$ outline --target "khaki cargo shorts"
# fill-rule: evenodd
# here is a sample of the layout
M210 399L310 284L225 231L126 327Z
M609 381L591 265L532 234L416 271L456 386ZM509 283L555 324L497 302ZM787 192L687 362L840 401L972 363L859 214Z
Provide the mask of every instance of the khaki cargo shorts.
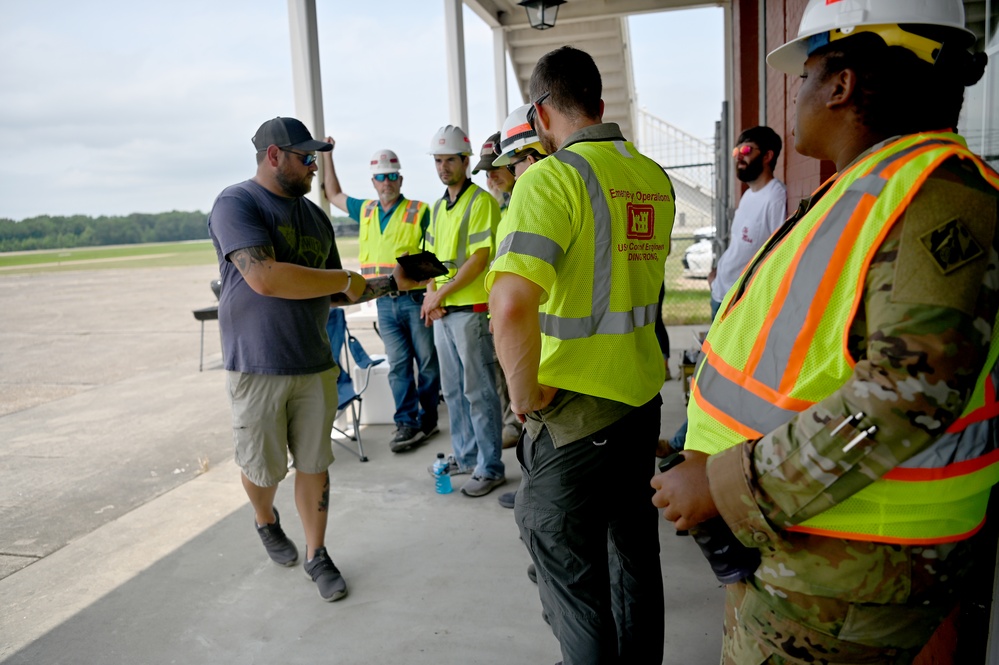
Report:
M249 480L259 487L275 486L287 475L289 452L296 470L306 473L324 473L334 460L330 436L337 409L337 380L339 369L334 367L323 372L303 375L271 375L227 371L227 388L232 408L232 415L235 461Z

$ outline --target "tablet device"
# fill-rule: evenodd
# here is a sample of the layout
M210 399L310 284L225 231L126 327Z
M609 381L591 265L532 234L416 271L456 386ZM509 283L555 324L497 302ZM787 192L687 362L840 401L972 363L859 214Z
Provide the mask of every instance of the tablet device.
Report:
M439 261L434 253L427 251L416 254L400 256L397 260L407 277L416 281L420 281L448 274L448 268Z

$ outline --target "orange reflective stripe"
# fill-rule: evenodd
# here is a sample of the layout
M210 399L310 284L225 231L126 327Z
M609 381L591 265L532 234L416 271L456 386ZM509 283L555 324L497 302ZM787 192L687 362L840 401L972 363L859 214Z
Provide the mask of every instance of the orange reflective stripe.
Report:
M985 381L984 388L984 405L976 409L955 421L948 427L947 432L954 433L962 431L972 424L975 423L995 418L999 418L999 403L996 399L996 391L994 383L991 379Z
M521 134L531 132L533 131L528 123L525 122L521 125L511 128L507 133L505 138L509 138Z
M923 482L937 480L941 480L963 476L979 471L999 461L999 448L978 457L949 464L943 467L928 468L904 467L896 467L884 475L883 479L906 482Z
M790 392L798 385L799 373L812 346L819 327L824 321L833 295L839 287L840 278L856 250L856 239L863 237L867 221L888 181L881 173L895 163L907 164L924 152L921 145L908 145L904 143L876 164L862 162L848 172L851 180L842 185L834 184L825 195L833 197L833 201L809 227L802 230L801 244L793 256L782 259L787 265L779 279L765 313L760 335L755 339L746 363L746 371L762 382L782 392ZM880 235L884 225L892 225L904 207L900 205L893 208L877 229ZM932 139L930 147L937 151L944 145L946 154L957 146L950 142ZM780 249L778 244L764 260L764 264L772 260ZM823 265L823 271L809 270L814 265ZM792 338L787 331L795 331ZM861 264L861 273L867 271Z
M826 313L826 305L830 300L843 270L853 249L853 239L859 236L860 231L877 201L877 197L865 192L851 215L833 252L829 267L825 272L813 297L823 306L810 308L805 318L805 324L800 333L796 344L792 347L780 386L780 391L785 393L793 390L809 351L810 346L820 324ZM859 280L856 292L861 293L865 282Z
M899 160L892 163L882 170L881 176L886 179L890 179L898 171L905 166L904 160ZM914 159L925 153L939 148L939 144L929 144L921 147L908 154L908 157Z
M815 404L810 401L793 398L758 381L725 362L720 356L711 352L711 345L706 340L703 344L705 359L717 373L743 389L772 404L786 410L799 412L811 407Z
M420 205L418 201L409 200L405 208L402 222L405 224L412 224L417 221Z
M767 244L738 287L739 300L728 302L704 344L705 355L692 388L691 416L692 447L710 452L774 430L846 382L856 364L847 346L849 329L863 301L866 278L880 246L932 173L953 156L971 161L989 184L999 189L999 176L965 148L959 137L944 134L903 138L864 158L831 183L824 183L821 197L785 237ZM973 399L944 435L852 497L788 530L825 536L883 543L910 544L955 542L966 539L980 529L990 488L999 480L999 449L992 433L999 416L999 333L995 330L986 365L980 373ZM748 340L738 326L752 331Z
M800 533L804 533L834 538L890 544L907 545L929 545L962 541L974 535L981 529L985 522L985 517L977 526L967 532L945 536L939 536L924 538L907 538L842 531L804 526L800 525L785 527L785 530Z
M695 379L691 386L691 396L697 403L704 412L717 422L734 431L747 440L753 440L761 438L763 434L741 423L720 410L704 398L699 389Z
M380 275L391 274L394 268L394 264L386 264L368 263L362 265L360 271L361 275Z
M791 288L790 279L783 279L780 284L773 300L774 306L769 308L765 318L746 362L745 373L750 376L755 372L762 357L772 328L780 313L781 307L786 301ZM793 258L785 274L795 274L804 249L807 245L807 239ZM822 223L818 223L808 236L808 241L816 232ZM770 260L777 248L770 255L766 260Z

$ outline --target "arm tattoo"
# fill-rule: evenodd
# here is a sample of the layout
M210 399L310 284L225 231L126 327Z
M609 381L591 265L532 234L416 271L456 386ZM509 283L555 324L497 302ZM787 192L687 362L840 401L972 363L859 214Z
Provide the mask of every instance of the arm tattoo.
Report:
M371 300L376 299L394 291L389 282L389 275L383 275L370 277L366 279L366 287L362 294L357 301L353 302L343 293L332 294L331 299L331 306L336 307L362 303Z
M235 265L241 274L245 276L249 270L268 259L274 260L274 251L272 246L256 246L240 249L233 252L229 255L230 261Z

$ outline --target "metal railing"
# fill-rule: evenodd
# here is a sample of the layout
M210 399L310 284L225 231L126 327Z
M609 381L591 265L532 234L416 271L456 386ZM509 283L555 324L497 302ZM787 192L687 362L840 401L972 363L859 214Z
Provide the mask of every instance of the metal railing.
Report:
M675 191L676 215L671 238L671 249L665 268L666 297L663 308L663 319L669 325L703 324L710 320L710 293L706 278L712 255L710 251L705 254L705 241L710 245L711 230L717 227L718 203L716 173L717 150L712 142L701 140L643 109L638 111L638 137L637 146L641 152L662 165L672 180ZM690 260L684 265L688 250Z

